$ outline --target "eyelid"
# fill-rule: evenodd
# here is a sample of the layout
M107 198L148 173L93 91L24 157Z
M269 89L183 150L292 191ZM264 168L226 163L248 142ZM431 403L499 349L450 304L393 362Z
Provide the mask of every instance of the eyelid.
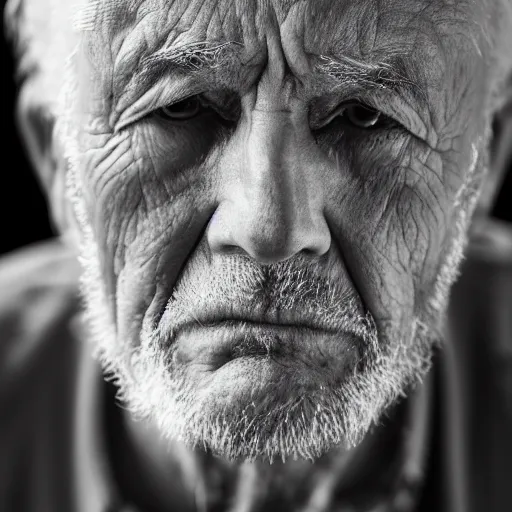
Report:
M325 127L329 125L333 120L341 115L345 110L351 106L359 105L365 107L369 108L378 112L381 110L375 109L371 106L364 103L360 101L354 100L349 101L343 102L339 104L333 109L331 111L328 116L324 117L321 121L319 125L314 127L313 129L320 129Z
M113 126L114 132L118 132L151 112L168 105L182 101L192 96L198 95L205 92L205 85L187 77L181 79L171 80L168 78L163 79L138 97L129 102L128 98L122 98L122 102L126 104L124 108L120 101L114 113L115 118L111 118L111 126Z
M369 106L378 110L399 124L414 136L429 145L433 146L434 142L425 122L411 105L402 98L394 94L386 95L377 100L370 97L366 102Z
M353 94L349 97L336 103L332 111L333 118L339 114L340 110L350 105L359 104L375 110L387 117L415 137L426 143L431 147L435 147L435 140L432 134L428 129L427 125L415 110L402 98L394 94L384 91L376 94L374 90L373 92L367 94L361 93ZM327 125L327 123L323 123L322 127Z

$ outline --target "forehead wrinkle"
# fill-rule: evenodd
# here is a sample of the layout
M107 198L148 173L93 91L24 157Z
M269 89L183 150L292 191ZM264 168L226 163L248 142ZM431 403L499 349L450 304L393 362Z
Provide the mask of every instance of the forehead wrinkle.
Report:
M429 76L424 78L423 54L416 58L410 48L402 60L395 54L403 49L403 39L393 32L391 41L377 41L373 35L368 48L363 48L360 61L354 58L352 40L346 35L338 42L336 37L330 38L320 37L313 46L305 41L305 34L309 19L303 19L309 11L298 9L302 5L315 5L315 3L273 0L258 1L250 0L233 0L233 28L221 26L226 42L210 41L207 32L209 22L190 26L194 33L174 29L166 35L162 30L162 37L155 36L155 31L139 32L154 38L139 45L128 44L127 60L120 58L114 65L118 91L136 84L134 68L141 84L146 85L174 70L197 75L209 69L217 69L216 76L223 81L225 77L235 84L239 81L236 65L245 63L236 61L236 53L242 54L242 43L237 42L240 37L255 59L255 67L264 64L265 58L259 58L266 50L265 42L266 34L256 34L255 40L247 41L243 29L245 25L255 25L269 18L259 9L249 9L251 2L260 6L265 4L279 12L277 27L266 26L265 31L280 29L279 25L297 13L297 20L292 22L296 37L302 44L300 54L318 55L321 62L313 69L317 77L309 75L313 82L327 76L332 85L356 82L363 86L406 91L414 99L420 99L426 104L428 86L427 79L435 73L430 73L430 67L426 71ZM93 6L100 4L108 7L102 7L101 18L111 20L113 11L119 13L126 22L124 35L130 35L131 30L128 25L135 24L135 18L146 19L146 12L163 12L156 19L165 18L164 12L176 6L190 5L186 2L168 2L164 0L84 0L91 7L90 14L94 11ZM161 44L168 45L171 38L196 38L193 42L182 46L181 51L176 47L162 48ZM319 26L313 23L314 32L320 35ZM372 61L378 54L383 58L381 62ZM176 25L181 17L176 10ZM338 17L349 16L344 11ZM329 21L338 16L330 14ZM122 29L123 25L120 21L116 25ZM206 73L202 76L208 80L210 76ZM224 6L230 3L219 2ZM247 8L240 11L241 5ZM145 7L142 14L141 5ZM240 52L235 50L238 45Z

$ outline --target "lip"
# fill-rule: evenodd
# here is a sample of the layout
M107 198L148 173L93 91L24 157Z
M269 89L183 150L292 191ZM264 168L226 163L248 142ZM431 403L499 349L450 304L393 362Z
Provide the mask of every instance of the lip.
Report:
M242 325L257 329L267 329L276 331L276 332L288 330L292 330L296 331L299 330L318 331L329 334L335 334L340 331L321 328L305 324L289 323L277 323L260 321L249 319L236 319L230 318L228 319L219 319L207 324L203 324L202 327L207 328L238 328ZM196 323L194 327L200 327Z
M281 310L260 305L252 304L248 307L235 306L216 308L204 308L195 315L187 315L177 320L175 324L175 332L194 327L207 327L234 326L242 323L256 327L263 327L275 329L306 329L331 334L335 334L346 330L346 325L337 325L322 318L317 312L299 309L295 310Z
M235 327L241 324L257 327L276 329L305 329L330 333L336 333L336 330L318 324L313 322L308 322L303 319L300 321L295 321L292 319L283 319L263 318L242 316L238 317L231 316L227 317L216 317L203 323L204 326L214 326Z
M182 330L177 341L176 361L183 365L193 363L204 369L217 370L233 362L249 357L253 360L262 356L267 362L278 361L286 361L288 367L303 367L305 361L311 361L311 366L317 364L321 367L320 361L329 360L333 364L338 364L340 360L346 361L354 356L362 345L358 342L358 338L348 331L334 332L291 324L280 324L226 320L206 325L191 324Z

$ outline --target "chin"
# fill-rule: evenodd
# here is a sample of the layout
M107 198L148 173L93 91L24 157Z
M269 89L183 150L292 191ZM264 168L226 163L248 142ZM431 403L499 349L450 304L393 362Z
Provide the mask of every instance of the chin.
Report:
M249 445L250 432L258 429L271 435L282 436L284 426L297 424L297 418L309 417L310 413L305 414L313 404L318 405L317 399L329 391L343 390L344 383L363 358L365 343L349 334L330 334L302 328L278 328L271 326L236 326L232 325L193 329L177 337L168 370L171 374L178 375L187 383L188 390L203 417L214 423L221 419L237 426L245 440L240 444Z
M336 386L323 377L317 369L306 370L293 363L275 360L271 357L251 356L242 356L210 372L207 379L201 379L196 375L191 379L193 383L183 381L169 405L169 415L161 416L156 412L156 419L161 418L159 425L161 431L170 438L182 440L191 447L203 447L228 460L262 460L266 461L294 459L300 458L313 460L335 447L346 447L358 443L366 431L362 421L358 421L357 433L347 425L349 401L345 395L347 383ZM172 416L172 421L167 423L164 418Z
M422 334L398 343L383 343L384 349L349 335L335 335L261 327L239 328L211 327L183 333L170 343L155 336L144 337L129 372L123 371L118 361L110 366L118 377L125 405L136 415L155 424L165 438L184 442L187 446L205 448L228 460L261 460L316 459L332 449L353 447L360 443L371 426L411 383L422 377L428 371L432 342ZM129 373L135 378L128 380L122 376Z

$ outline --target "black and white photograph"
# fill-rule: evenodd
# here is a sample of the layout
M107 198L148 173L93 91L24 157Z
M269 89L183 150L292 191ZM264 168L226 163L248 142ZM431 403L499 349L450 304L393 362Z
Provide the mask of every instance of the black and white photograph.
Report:
M512 510L512 0L5 0L2 5L2 83L3 121L0 203L0 512L507 512Z

